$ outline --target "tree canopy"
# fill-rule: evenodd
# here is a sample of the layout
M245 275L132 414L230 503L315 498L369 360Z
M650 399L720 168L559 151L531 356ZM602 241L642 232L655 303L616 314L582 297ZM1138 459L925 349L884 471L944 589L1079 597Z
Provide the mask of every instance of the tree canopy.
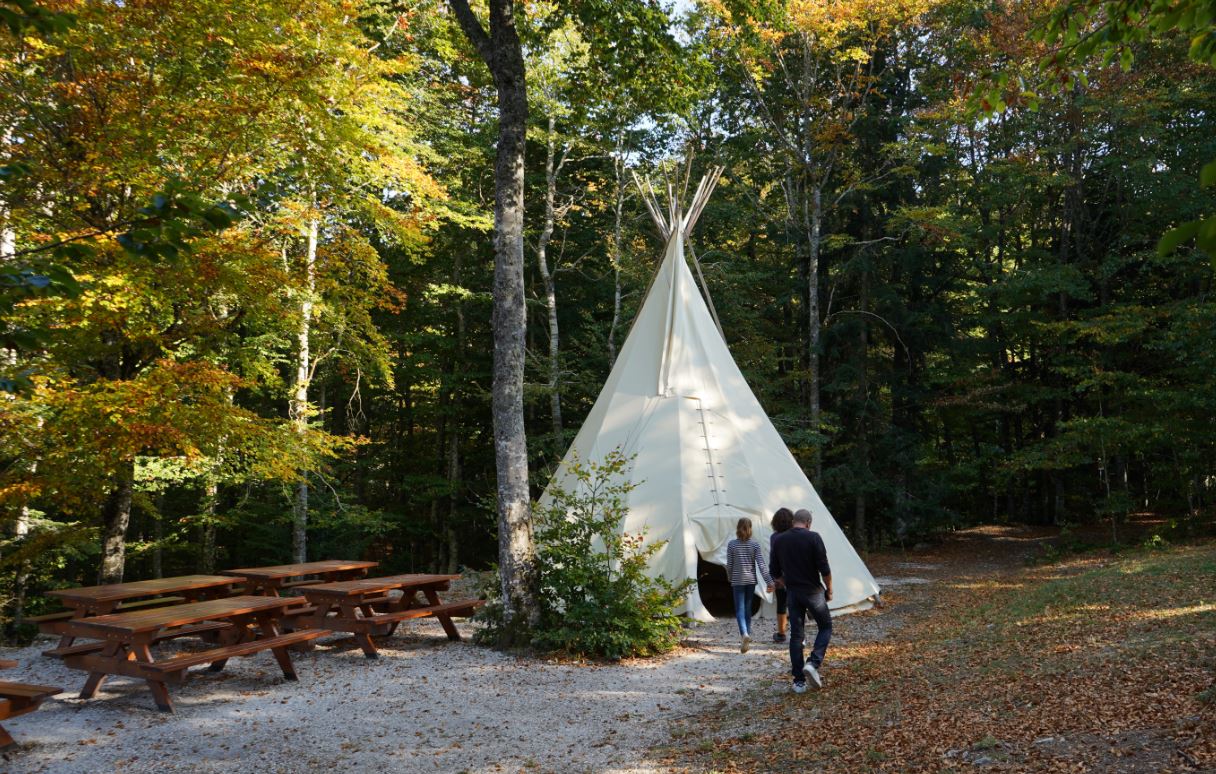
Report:
M732 353L785 440L857 547L877 546L979 522L1108 523L1116 540L1128 515L1149 512L1185 531L1211 521L1216 452L1216 303L1212 298L1213 185L1216 181L1216 41L1212 3L1088 2L979 3L968 0L714 0L675 7L641 0L513 4L527 94L522 142L521 455L529 494L537 495L599 392L657 265L658 247L628 173L676 165L692 174L722 164L726 172L699 225L695 244ZM495 448L495 174L502 82L448 3L371 0L200 3L11 0L0 4L0 506L0 580L9 621L42 604L37 592L58 585L339 555L377 558L388 571L487 567L496 561L500 467ZM486 20L485 6L455 3Z

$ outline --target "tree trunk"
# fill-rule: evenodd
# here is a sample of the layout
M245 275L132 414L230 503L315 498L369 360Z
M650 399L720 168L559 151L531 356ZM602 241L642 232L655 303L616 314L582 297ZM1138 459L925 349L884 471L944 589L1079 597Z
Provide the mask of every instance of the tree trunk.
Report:
M305 292L300 307L296 372L293 395L289 407L289 416L297 433L304 436L308 428L308 395L311 362L310 351L310 337L316 278L316 261L319 225L315 215L308 223L305 262ZM309 486L307 471L302 471L300 480L296 487L293 505L292 557L295 562L307 562L307 528L309 512Z
M448 493L448 508L444 524L447 544L447 574L455 574L459 565L459 546L456 526L459 513L461 471L460 454L460 423L457 419L448 437L447 461ZM461 369L463 362L466 328L462 302L458 298L456 302L456 351L454 361L457 371ZM453 277L453 284L462 288L462 263L459 252L454 258ZM459 400L453 389L453 402Z
M543 224L537 243L538 264L545 290L548 319L549 345L549 378L548 383L550 402L552 430L555 448L561 447L562 431L559 349L559 335L555 281L547 260L547 251L555 226L556 214L555 207L557 174L565 160L565 153L561 163L556 162L555 119L550 115L547 126L545 172L546 186L545 191Z
M620 325L622 293L621 282L621 270L623 227L623 210L625 197L624 164L624 132L623 128L618 136L614 158L614 178L616 187L614 209L613 240L610 253L614 279L613 315L608 338L609 367L614 366L616 357L616 333Z
M206 479L204 494L203 521L201 532L200 560L199 565L201 574L213 574L216 569L217 537L216 520L219 492L218 478L213 473L209 473Z
M539 614L535 591L534 553L523 395L526 320L523 249L524 195L524 157L528 108L522 47L515 25L513 0L489 0L490 32L488 36L464 0L449 0L455 16L494 77L499 99L499 133L495 171L495 263L492 324L494 335L492 406L496 457L500 576L505 624L502 644L507 646L528 640L526 630L535 625Z
M868 312L869 290L869 273L863 265L862 270L859 304L860 320L857 366L859 370L856 399L858 404L857 427L857 460L859 484L856 495L853 531L854 545L864 551L869 545L869 537L867 531L867 492L869 484L868 393L868 324L865 313Z
M162 503L157 506L157 512L152 515L152 535L153 539L152 562L152 577L156 579L163 579L163 557L164 525L162 517L163 507L163 497Z
M820 381L820 348L821 314L819 304L819 257L821 242L822 216L822 184L815 184L811 190L811 199L808 218L807 314L808 318L808 368L809 410L812 430L818 435L821 430ZM813 477L816 485L822 485L822 444L816 441L813 461Z
M125 540L130 518L133 490L134 461L128 461L116 472L113 488L106 499L102 514L102 555L97 584L122 583L125 566Z

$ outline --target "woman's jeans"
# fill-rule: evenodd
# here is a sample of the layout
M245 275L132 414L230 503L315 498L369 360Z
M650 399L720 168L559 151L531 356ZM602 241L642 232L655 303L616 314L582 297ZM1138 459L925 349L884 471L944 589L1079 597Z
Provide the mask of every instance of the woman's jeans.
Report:
M735 613L741 635L751 636L752 605L755 587L752 583L747 585L732 585Z

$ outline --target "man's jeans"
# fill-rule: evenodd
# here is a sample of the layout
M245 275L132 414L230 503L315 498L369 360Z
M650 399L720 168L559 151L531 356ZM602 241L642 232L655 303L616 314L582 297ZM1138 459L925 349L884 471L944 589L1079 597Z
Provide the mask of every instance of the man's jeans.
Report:
M746 585L732 585L732 588L736 617L741 635L746 635L750 636L751 630L752 605L755 587L753 583Z
M824 588L788 588L788 597L790 636L790 657L793 677L796 682L805 681L804 668L803 643L805 635L805 617L809 613L816 622L818 629L809 661L817 670L821 665L831 638L832 628L831 616L825 597Z

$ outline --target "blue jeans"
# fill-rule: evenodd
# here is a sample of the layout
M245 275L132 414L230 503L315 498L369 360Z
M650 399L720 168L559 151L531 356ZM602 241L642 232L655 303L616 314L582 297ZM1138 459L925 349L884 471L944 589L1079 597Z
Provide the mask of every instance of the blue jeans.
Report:
M813 616L818 628L809 661L817 669L822 665L831 636L832 630L831 616L825 597L824 588L787 588L789 612L790 638L790 658L793 677L796 682L802 682L806 679L803 670L804 665L803 646L806 614Z
M752 604L755 585L748 585L732 585L735 612L740 634L750 636L751 630Z

